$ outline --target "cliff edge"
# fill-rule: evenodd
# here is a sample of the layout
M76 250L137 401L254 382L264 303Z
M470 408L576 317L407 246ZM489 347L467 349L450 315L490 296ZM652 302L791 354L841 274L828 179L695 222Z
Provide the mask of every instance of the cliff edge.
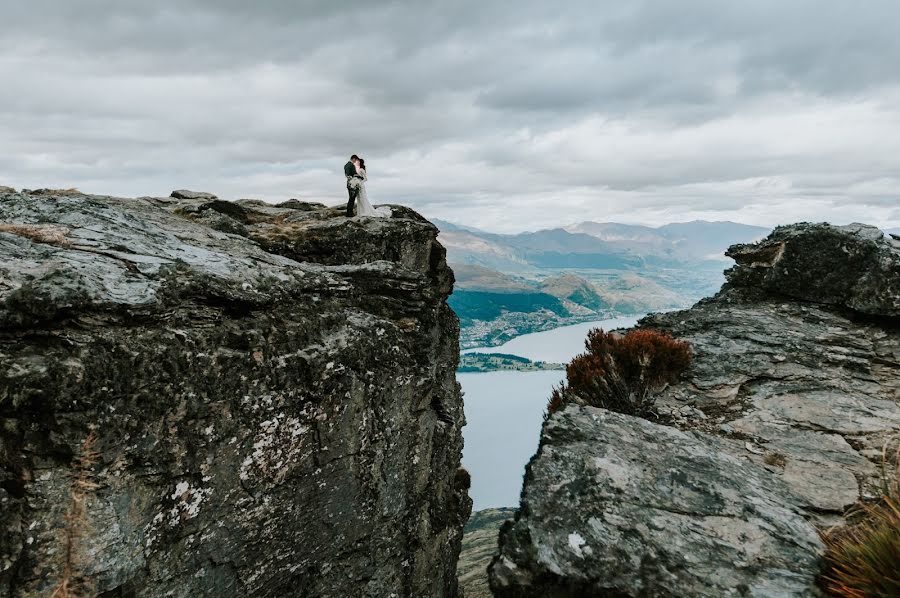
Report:
M11 596L45 596L61 584L101 596L456 596L456 558L471 503L457 473L461 452L462 401L455 374L458 358L458 321L445 302L454 282L435 228L413 211L398 207L390 219L343 218L337 210L293 200L276 206L254 201L225 202L207 194L176 192L172 197L126 199L47 190L20 192L0 191L0 555L0 594Z
M590 407L569 406L551 415L544 426L539 449L527 468L519 513L501 530L500 551L490 567L491 587L497 596L816 596L822 546L816 530L842 522L846 511L861 500L878 497L883 457L900 447L900 242L866 225L799 224L777 228L762 242L732 246L727 253L736 260L720 293L686 310L648 316L638 326L664 331L690 344L695 358L683 379L661 392L652 416L644 419Z

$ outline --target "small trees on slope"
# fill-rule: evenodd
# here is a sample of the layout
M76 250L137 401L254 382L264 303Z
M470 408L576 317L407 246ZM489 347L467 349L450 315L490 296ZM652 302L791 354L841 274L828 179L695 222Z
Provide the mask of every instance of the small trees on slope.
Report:
M690 366L692 355L689 345L661 332L649 330L634 330L622 335L596 329L589 332L585 342L586 352L575 357L566 367L567 381L554 390L548 405L548 415L570 403L589 405L631 415L644 416L649 413L655 400L654 395L673 382Z

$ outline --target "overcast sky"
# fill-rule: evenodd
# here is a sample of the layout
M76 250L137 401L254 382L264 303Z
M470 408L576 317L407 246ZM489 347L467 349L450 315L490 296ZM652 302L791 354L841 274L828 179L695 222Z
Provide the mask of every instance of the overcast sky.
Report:
M76 187L87 192L133 196L166 195L175 187L211 191L224 198L305 199L335 204L347 199L341 167L352 152L369 161L369 192L374 202L404 203L429 216L508 233L587 220L655 224L701 218L771 225L799 220L860 221L900 227L900 4L895 0L756 0L752 2L713 0L579 1L410 0L406 2L306 0L11 0L0 3L0 183L17 187Z

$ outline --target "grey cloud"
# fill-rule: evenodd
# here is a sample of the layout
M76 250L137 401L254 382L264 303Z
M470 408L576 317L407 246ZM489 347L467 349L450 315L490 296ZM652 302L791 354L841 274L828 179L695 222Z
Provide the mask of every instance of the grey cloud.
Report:
M0 154L0 184L87 186L98 192L143 194L197 181L227 195L304 196L336 203L341 197L339 166L350 151L365 154L373 166L372 193L385 200L402 201L446 217L446 211L492 220L497 227L530 228L530 220L568 222L579 207L607 206L618 217L683 219L710 213L752 220L827 214L841 219L853 209L865 218L900 224L894 202L900 193L900 100L900 41L893 31L900 9L892 0L734 3L715 0L596 2L411 1L183 0L149 2L33 0L0 5L0 76L9 92L0 97L0 130L6 151ZM772 207L790 201L790 211Z

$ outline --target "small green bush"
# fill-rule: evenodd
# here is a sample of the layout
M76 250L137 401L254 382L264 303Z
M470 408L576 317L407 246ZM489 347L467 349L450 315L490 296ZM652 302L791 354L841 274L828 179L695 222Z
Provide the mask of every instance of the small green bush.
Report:
M567 381L553 391L547 407L548 415L570 403L583 404L607 409L631 415L646 416L651 410L657 393L670 383L676 381L691 363L692 355L689 345L662 332L650 330L634 330L622 335L595 329L590 332L585 343L586 352L575 357L566 367Z

